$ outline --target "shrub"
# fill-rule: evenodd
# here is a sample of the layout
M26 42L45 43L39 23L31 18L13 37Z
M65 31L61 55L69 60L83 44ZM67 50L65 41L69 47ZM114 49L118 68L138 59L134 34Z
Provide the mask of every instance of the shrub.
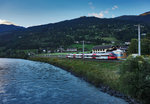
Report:
M143 101L144 103L149 104L150 104L150 99L149 101L150 97L150 59L145 59L144 57L140 56L135 57L135 58L131 56L129 56L125 62L124 61L121 67L120 74L120 79L122 87L121 87L123 91L127 94L132 96L133 97L137 98Z

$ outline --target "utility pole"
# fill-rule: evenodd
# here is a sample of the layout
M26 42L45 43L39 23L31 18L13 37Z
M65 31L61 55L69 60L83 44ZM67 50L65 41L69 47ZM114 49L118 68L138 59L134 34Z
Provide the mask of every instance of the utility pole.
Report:
M141 35L147 35L145 34L147 33L143 33L141 34L141 27L143 27L145 26L141 26L139 23L138 25L134 25L138 27L138 55L141 56Z
M138 28L138 55L141 56L141 38L140 27L141 27L139 23Z
M83 48L82 46L83 50L83 60L84 58L84 39L83 42Z

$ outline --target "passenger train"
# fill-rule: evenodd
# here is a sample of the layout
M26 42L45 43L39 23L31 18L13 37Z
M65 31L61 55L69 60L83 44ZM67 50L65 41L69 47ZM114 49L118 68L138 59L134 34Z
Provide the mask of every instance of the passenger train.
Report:
M113 60L117 59L116 53L115 55L113 52L108 52L106 53L95 53L91 54L93 53L87 54L70 54L66 56L66 58L70 58L81 59L81 58L88 59L97 59L101 60L99 59Z

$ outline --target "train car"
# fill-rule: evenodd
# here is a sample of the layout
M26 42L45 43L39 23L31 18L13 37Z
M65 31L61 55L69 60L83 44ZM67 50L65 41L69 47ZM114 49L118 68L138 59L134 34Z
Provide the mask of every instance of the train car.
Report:
M114 60L118 59L115 53L111 52L112 53L109 53L108 59L112 60L116 59Z
M67 58L71 58L82 59L80 58L89 59L99 59L97 60L103 59L110 60L117 59L117 57L113 52L109 52L107 53L102 53L88 54L70 54L65 57Z
M78 59L79 59L83 58L83 54L75 54L75 58Z
M93 58L93 54L85 54L82 56L86 59L92 59Z
M76 54L68 54L70 55L66 55L66 58L76 58Z
M100 59L98 60L102 59L109 60L117 59L117 57L113 52L109 52L107 53L103 53L93 54L92 58L93 56L93 59Z
M93 59L108 59L109 54L107 53L99 53L97 54L93 54L92 58L93 56Z
M65 56L67 57L65 58L74 58L79 59L83 58L83 54L70 54Z
M125 59L127 56L125 51L118 49L112 52L117 56L117 59Z

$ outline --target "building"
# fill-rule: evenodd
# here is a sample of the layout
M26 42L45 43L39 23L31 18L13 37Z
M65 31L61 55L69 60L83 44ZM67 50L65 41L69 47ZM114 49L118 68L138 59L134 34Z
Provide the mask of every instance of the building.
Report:
M107 53L105 52L116 50L116 47L109 45L102 45L100 46L96 46L92 49L92 53Z
M59 48L54 52L64 52L65 51L64 48L61 47Z
M130 42L125 42L124 44L128 46L132 43Z
M128 50L128 46L121 46L117 49L123 50L121 51L127 52Z
M66 51L69 52L77 52L77 48L67 48Z

